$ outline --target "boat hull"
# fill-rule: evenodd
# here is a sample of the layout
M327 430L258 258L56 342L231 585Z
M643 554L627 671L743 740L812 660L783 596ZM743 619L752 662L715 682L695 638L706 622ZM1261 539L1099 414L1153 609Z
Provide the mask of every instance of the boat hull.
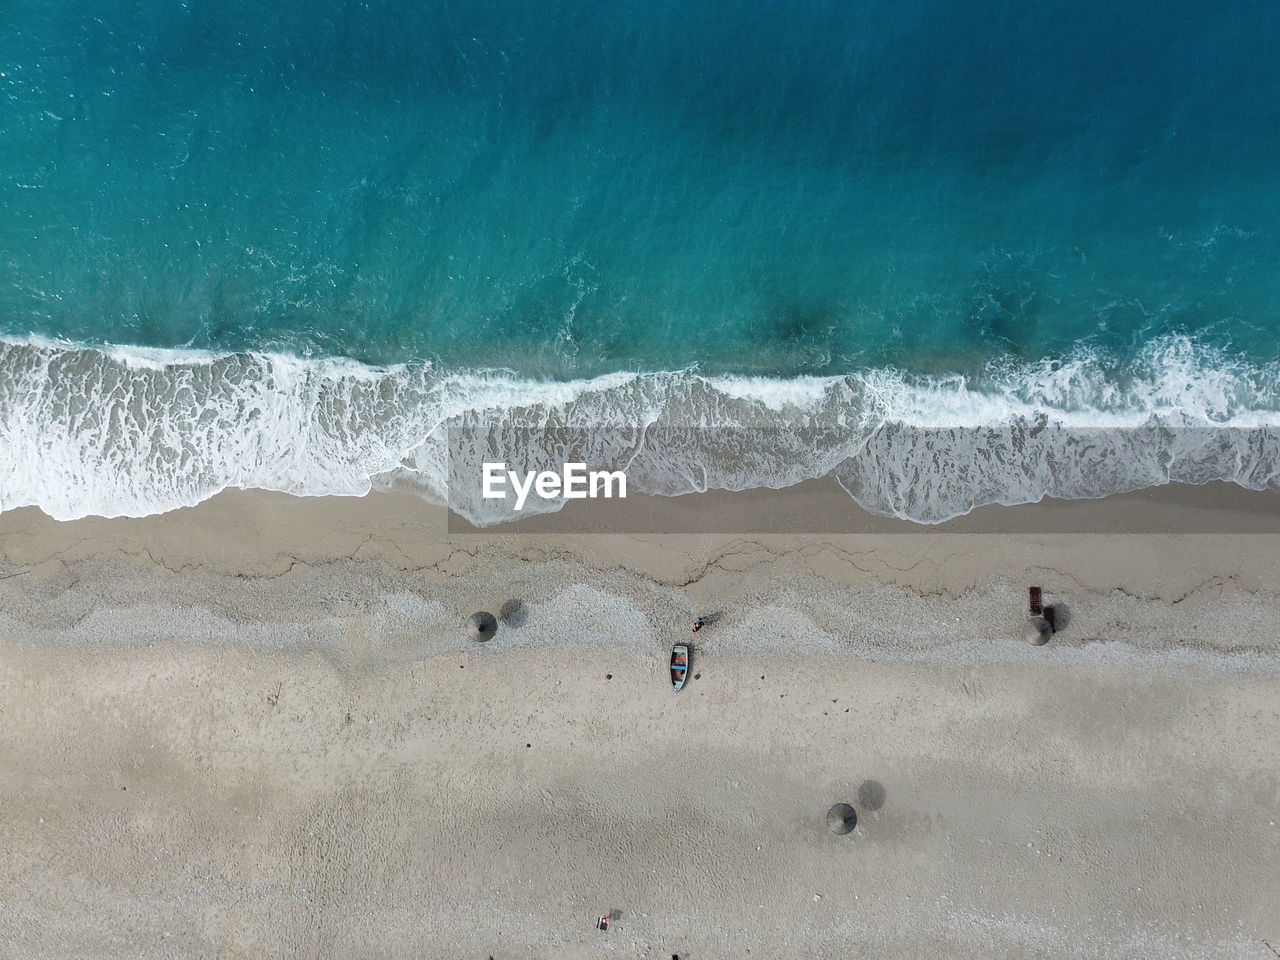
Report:
M678 692L683 688L688 677L689 665L690 661L688 647L683 644L678 644L672 647L670 666L670 673L673 689Z

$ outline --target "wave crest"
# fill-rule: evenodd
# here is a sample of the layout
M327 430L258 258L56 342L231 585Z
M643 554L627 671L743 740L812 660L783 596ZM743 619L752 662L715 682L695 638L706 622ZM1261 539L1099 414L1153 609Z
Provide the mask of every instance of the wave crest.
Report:
M613 374L577 382L534 382L503 371L442 371L427 363L375 368L348 360L77 347L38 341L0 341L0 511L34 504L59 520L88 516L143 516L197 503L226 488L265 489L300 495L362 495L376 488L409 487L483 525L510 518L500 508L449 488L449 443L478 454L480 445L509 461L553 459L568 452L567 431L589 431L598 447L585 453L608 463L625 454L631 491L670 496L710 489L782 488L815 477L833 475L858 504L875 513L935 524L987 504L1098 496L1171 482L1229 481L1254 489L1276 487L1280 461L1280 367L1251 363L1179 336L1150 342L1127 368L1086 348L1056 360L992 363L980 378L915 376L887 368L828 378L767 379L704 376L695 371Z

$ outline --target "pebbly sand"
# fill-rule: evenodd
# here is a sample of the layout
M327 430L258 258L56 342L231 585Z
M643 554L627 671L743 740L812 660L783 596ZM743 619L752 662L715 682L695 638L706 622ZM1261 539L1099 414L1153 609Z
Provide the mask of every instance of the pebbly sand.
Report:
M442 512L402 494L333 501L238 493L158 518L57 523L29 509L0 516L0 952L5 957L711 958L1267 957L1280 942L1280 535L1043 533L903 535L881 525L827 536L446 535ZM1151 497L1006 509L1010 529L1033 530L1117 511L1223 531L1266 528L1270 500L1174 490ZM1039 583L1069 622L1046 648L1019 640L1028 583ZM486 646L465 639L465 616L515 598L522 604ZM693 679L673 695L664 669L671 642L694 642ZM838 800L855 805L860 824L847 838L829 833L824 814ZM688 623L699 612L721 616L695 637ZM737 510L733 497L705 497L705 510ZM621 916L606 934L593 921L617 909Z

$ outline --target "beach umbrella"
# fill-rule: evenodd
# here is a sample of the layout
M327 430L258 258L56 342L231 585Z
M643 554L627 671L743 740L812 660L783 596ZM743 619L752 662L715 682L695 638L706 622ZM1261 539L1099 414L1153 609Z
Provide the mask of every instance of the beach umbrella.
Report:
M827 814L827 823L832 832L839 835L844 835L853 831L857 823L857 814L853 807L845 803L838 803L831 807Z
M486 642L496 634L498 624L496 618L490 613L482 611L474 613L469 619L467 629L472 639L478 642Z
M1032 645L1040 646L1047 643L1053 631L1047 619L1042 616L1034 616L1028 619L1024 627L1024 639Z

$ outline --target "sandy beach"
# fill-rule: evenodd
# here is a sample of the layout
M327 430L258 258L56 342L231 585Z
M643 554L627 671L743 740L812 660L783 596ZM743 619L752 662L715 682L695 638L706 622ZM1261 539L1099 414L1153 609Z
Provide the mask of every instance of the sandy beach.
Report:
M1280 641L1280 550L1275 496L1218 488L1176 488L1102 501L999 509L932 533L872 518L828 534L734 533L735 495L687 498L676 506L723 515L725 532L683 536L537 532L447 533L444 512L406 494L323 500L238 492L156 518L58 523L30 509L0 515L0 941L4 957L720 958L1267 957L1280 948ZM1044 648L1020 640L1030 583L1058 606L1065 628ZM664 667L673 641L694 641L693 679L673 695ZM487 645L466 638L466 616L520 602ZM750 503L772 517L814 506L785 490ZM842 800L860 815L852 835L832 835L824 814ZM716 620L694 638L688 624L699 613ZM619 919L603 934L594 920L616 910Z

